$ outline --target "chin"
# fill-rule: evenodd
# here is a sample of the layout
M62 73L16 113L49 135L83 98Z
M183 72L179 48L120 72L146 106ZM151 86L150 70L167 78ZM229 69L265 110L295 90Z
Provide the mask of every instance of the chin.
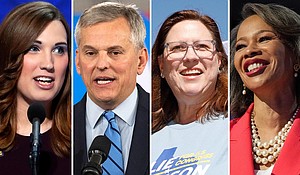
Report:
M198 95L202 93L202 91L196 90L191 90L189 91L185 91L184 94L188 96L194 96Z
M52 101L55 97L57 95L49 95L45 96L37 97L37 98L42 100L45 101Z

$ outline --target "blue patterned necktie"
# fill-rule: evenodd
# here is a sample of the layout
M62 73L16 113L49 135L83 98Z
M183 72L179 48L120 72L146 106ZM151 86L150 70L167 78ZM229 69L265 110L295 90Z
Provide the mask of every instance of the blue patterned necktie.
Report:
M105 134L111 141L112 142L110 150L108 156L107 160L103 163L103 175L124 175L123 161L122 152L122 148L120 132L118 126L116 122L115 115L112 111L105 111L103 114L105 118L106 118L108 122L108 126L105 132Z

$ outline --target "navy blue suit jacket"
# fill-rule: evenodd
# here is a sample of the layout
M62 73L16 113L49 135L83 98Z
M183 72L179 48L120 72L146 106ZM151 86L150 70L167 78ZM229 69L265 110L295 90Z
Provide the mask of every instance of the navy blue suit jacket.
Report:
M130 150L128 163L125 175L149 175L149 140L150 130L149 101L149 94L141 87L137 83L138 93L138 104L136 117L131 146ZM74 133L73 137L74 149L74 175L81 175L81 170L84 165L87 161L86 131L85 127L86 125L86 93L79 103L74 106L74 122L73 129Z

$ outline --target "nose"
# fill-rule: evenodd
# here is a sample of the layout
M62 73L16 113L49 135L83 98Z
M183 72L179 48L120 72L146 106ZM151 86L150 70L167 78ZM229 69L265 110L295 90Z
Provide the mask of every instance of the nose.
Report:
M183 58L184 61L191 61L199 59L199 57L196 53L192 45L189 45L187 48L186 52Z
M53 72L54 70L54 61L53 56L51 52L48 52L42 55L42 57L43 57L40 65L40 69L50 71L48 72Z
M250 58L255 56L257 55L261 55L262 53L262 52L256 44L257 43L250 43L245 50L244 56L245 60L246 58Z
M104 71L104 70L109 68L109 60L108 62L109 57L106 52L107 51L100 51L96 62L96 66L98 70L103 71Z

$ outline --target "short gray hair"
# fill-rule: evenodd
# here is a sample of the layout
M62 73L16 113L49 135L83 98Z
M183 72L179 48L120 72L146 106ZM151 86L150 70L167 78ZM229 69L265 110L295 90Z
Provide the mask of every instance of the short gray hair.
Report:
M127 5L115 2L104 2L93 6L90 8L85 10L79 19L76 26L75 31L75 39L78 46L80 43L80 33L82 28L84 28L103 22L107 22L111 21L120 17L124 17L127 21L130 27L131 35L131 39L130 37L131 42L135 45L136 48L143 48L144 46L144 42L146 35L146 31L145 26L143 20L141 16L137 10L136 6L132 4L131 5Z

